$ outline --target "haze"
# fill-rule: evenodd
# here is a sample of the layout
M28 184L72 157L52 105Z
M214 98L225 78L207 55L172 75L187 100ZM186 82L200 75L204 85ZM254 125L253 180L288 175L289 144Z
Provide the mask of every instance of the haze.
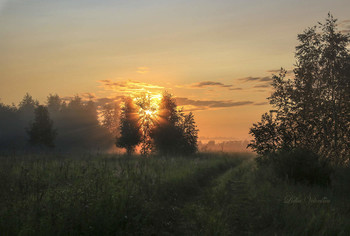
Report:
M49 93L57 93L64 98L78 94L87 99L102 100L136 92L142 89L153 92L169 91L177 97L178 105L193 111L202 137L228 137L234 139L248 139L248 129L269 107L265 100L270 94L269 86L271 74L281 67L291 70L294 62L294 49L297 43L296 35L326 16L329 11L338 19L341 27L349 29L349 16L350 2L346 0L340 1L230 1L226 0L214 1L175 0L169 1L160 0L120 1L94 1L12 0L14 1L0 1L0 96L2 103L18 103L26 92L43 103Z

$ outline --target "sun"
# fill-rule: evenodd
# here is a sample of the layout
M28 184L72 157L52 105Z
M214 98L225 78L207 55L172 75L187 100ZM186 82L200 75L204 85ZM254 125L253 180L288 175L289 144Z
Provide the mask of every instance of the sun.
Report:
M149 116L151 116L154 112L155 111L149 110L145 110L145 114Z
M157 123L159 118L158 116L159 106L161 99L161 94L153 94L150 92L145 92L136 97L135 98L135 102L137 106L138 104L139 110L138 108L139 119L140 125L143 132L148 132L149 129Z

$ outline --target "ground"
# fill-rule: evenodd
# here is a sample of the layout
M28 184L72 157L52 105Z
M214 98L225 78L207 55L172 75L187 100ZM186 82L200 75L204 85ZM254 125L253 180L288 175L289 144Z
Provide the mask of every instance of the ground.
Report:
M131 157L96 154L76 155L43 154L37 155L1 155L0 160L0 235L7 235L316 235L350 235L350 191L346 187L350 181L349 170L339 170L333 178L333 186L325 187L297 185L278 180L268 169L257 171L253 154L217 154L199 154L188 157L170 157L154 156L145 158L137 156Z

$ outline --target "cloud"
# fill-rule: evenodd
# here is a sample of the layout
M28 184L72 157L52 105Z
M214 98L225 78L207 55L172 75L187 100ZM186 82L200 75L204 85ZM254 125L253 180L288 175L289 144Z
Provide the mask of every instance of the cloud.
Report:
M226 85L220 82L210 81L202 81L204 82L195 83L188 86L195 88L212 87L222 87L226 88L229 87L227 88L234 86L232 85Z
M147 67L138 67L136 72L141 74L145 74L149 72L151 70Z
M272 82L272 78L271 77L267 77L267 76L265 77L247 77L241 78L238 80L245 82Z
M269 103L265 102L261 102L257 103L254 103L254 105L259 106L263 105L267 105Z
M243 90L243 89L238 87L236 88L229 88L229 90Z
M269 84L258 84L260 85L256 85L252 88L268 88L272 86Z
M214 91L213 88L227 88L230 90L241 90L241 88L233 88L233 85L229 84L225 84L220 82L214 81L204 81L200 82L190 84L180 85L175 86L179 88L196 89L202 89L206 88L206 89L211 88L213 89L209 91Z
M164 89L164 87L152 84L136 81L129 80L125 81L121 81L115 82L111 80L100 80L97 82L100 82L102 87L106 90L110 90L118 92L125 94L133 94L141 92L152 92L157 91L157 92Z
M193 111L194 110L205 110L219 108L226 108L239 106L250 105L254 103L251 101L242 101L222 100L195 100L183 97L177 97L176 99L178 106L185 106L185 109Z

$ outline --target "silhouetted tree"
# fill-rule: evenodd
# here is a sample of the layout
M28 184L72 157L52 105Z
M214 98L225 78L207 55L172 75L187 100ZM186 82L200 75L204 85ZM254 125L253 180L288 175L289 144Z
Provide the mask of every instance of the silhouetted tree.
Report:
M38 101L34 100L32 96L28 93L27 92L19 104L19 110L25 112L23 111L27 111L31 112L35 110L34 109L38 106Z
M190 113L186 115L182 113L181 114L181 121L180 126L182 131L182 135L183 145L182 149L185 154L191 154L197 152L198 148L197 142L198 140L198 131L197 127L195 123L194 116L192 112L190 112Z
M138 122L138 111L136 106L131 98L127 97L124 101L123 107L121 108L120 123L120 137L117 138L116 145L118 147L125 148L127 152L128 155L130 155L134 152L135 148L141 141L141 134L142 136Z
M197 145L198 131L195 124L193 114L184 115L182 111L177 109L176 101L169 92L164 92L160 103L159 110L159 121L152 130L150 135L153 140L156 151L162 154L189 154L193 153L197 151Z
M273 118L272 114L271 114L266 113L262 115L261 121L256 124L253 124L253 127L251 128L249 133L254 137L254 138L248 146L249 147L250 147L259 154L262 155L267 155L267 154L276 152L280 147L280 142L281 142L279 134L278 135L277 125L274 118Z
M151 131L151 136L154 142L155 147L156 151L162 154L175 154L181 152L180 148L181 148L182 133L180 127L177 125L180 119L179 112L177 111L177 107L175 99L168 92L164 92L160 103L159 110L159 121Z
M34 111L36 107L37 107L39 103L33 99L33 97L29 94L27 92L19 104L18 109L19 115L20 113L20 118L22 122L22 126L25 127L27 127L29 123L33 121L34 117Z
M14 105L11 106L0 103L0 148L6 149L11 148L16 148L16 147L18 143L19 135L22 133L21 126L19 126L20 121L19 119L19 115L17 107Z
M38 101L34 100L32 96L27 93L26 93L22 100L21 101L18 106L18 121L17 125L19 129L19 131L16 136L17 136L16 140L17 138L16 144L17 148L25 148L27 144L27 139L26 128L33 122L34 118L34 112L35 108L39 105Z
M330 160L335 164L349 163L350 157L350 137L349 133L350 127L349 119L350 109L350 54L348 48L350 41L350 36L337 31L337 21L330 13L324 24L309 28L297 36L300 43L296 48L296 66L294 70L294 78L286 79L286 71L282 69L278 76L273 76L273 84L274 91L269 99L274 109L270 115L264 115L262 121L252 127L250 131L254 138L250 146L261 155L274 152L278 149L285 149L306 148Z
M61 111L62 101L60 97L56 94L54 95L50 94L47 98L47 106L48 110L51 114L56 113L56 114Z
M58 134L55 138L55 146L62 151L70 151L95 150L108 149L112 147L115 141L115 137L109 133L107 128L100 124L97 107L93 101L83 101L78 95L69 100L62 99L56 94L54 95L50 94L47 98L47 109L50 117L55 125ZM25 131L33 124L35 116L34 111L40 104L27 93L19 104L17 109L16 105L8 106L0 103L0 145L1 149L24 150L28 145L28 133Z
M30 127L27 131L27 132L29 136L29 143L34 146L41 145L52 148L55 146L54 141L56 135L56 131L53 128L53 121L49 118L49 113L46 107L39 105L35 110L35 116L34 121Z

